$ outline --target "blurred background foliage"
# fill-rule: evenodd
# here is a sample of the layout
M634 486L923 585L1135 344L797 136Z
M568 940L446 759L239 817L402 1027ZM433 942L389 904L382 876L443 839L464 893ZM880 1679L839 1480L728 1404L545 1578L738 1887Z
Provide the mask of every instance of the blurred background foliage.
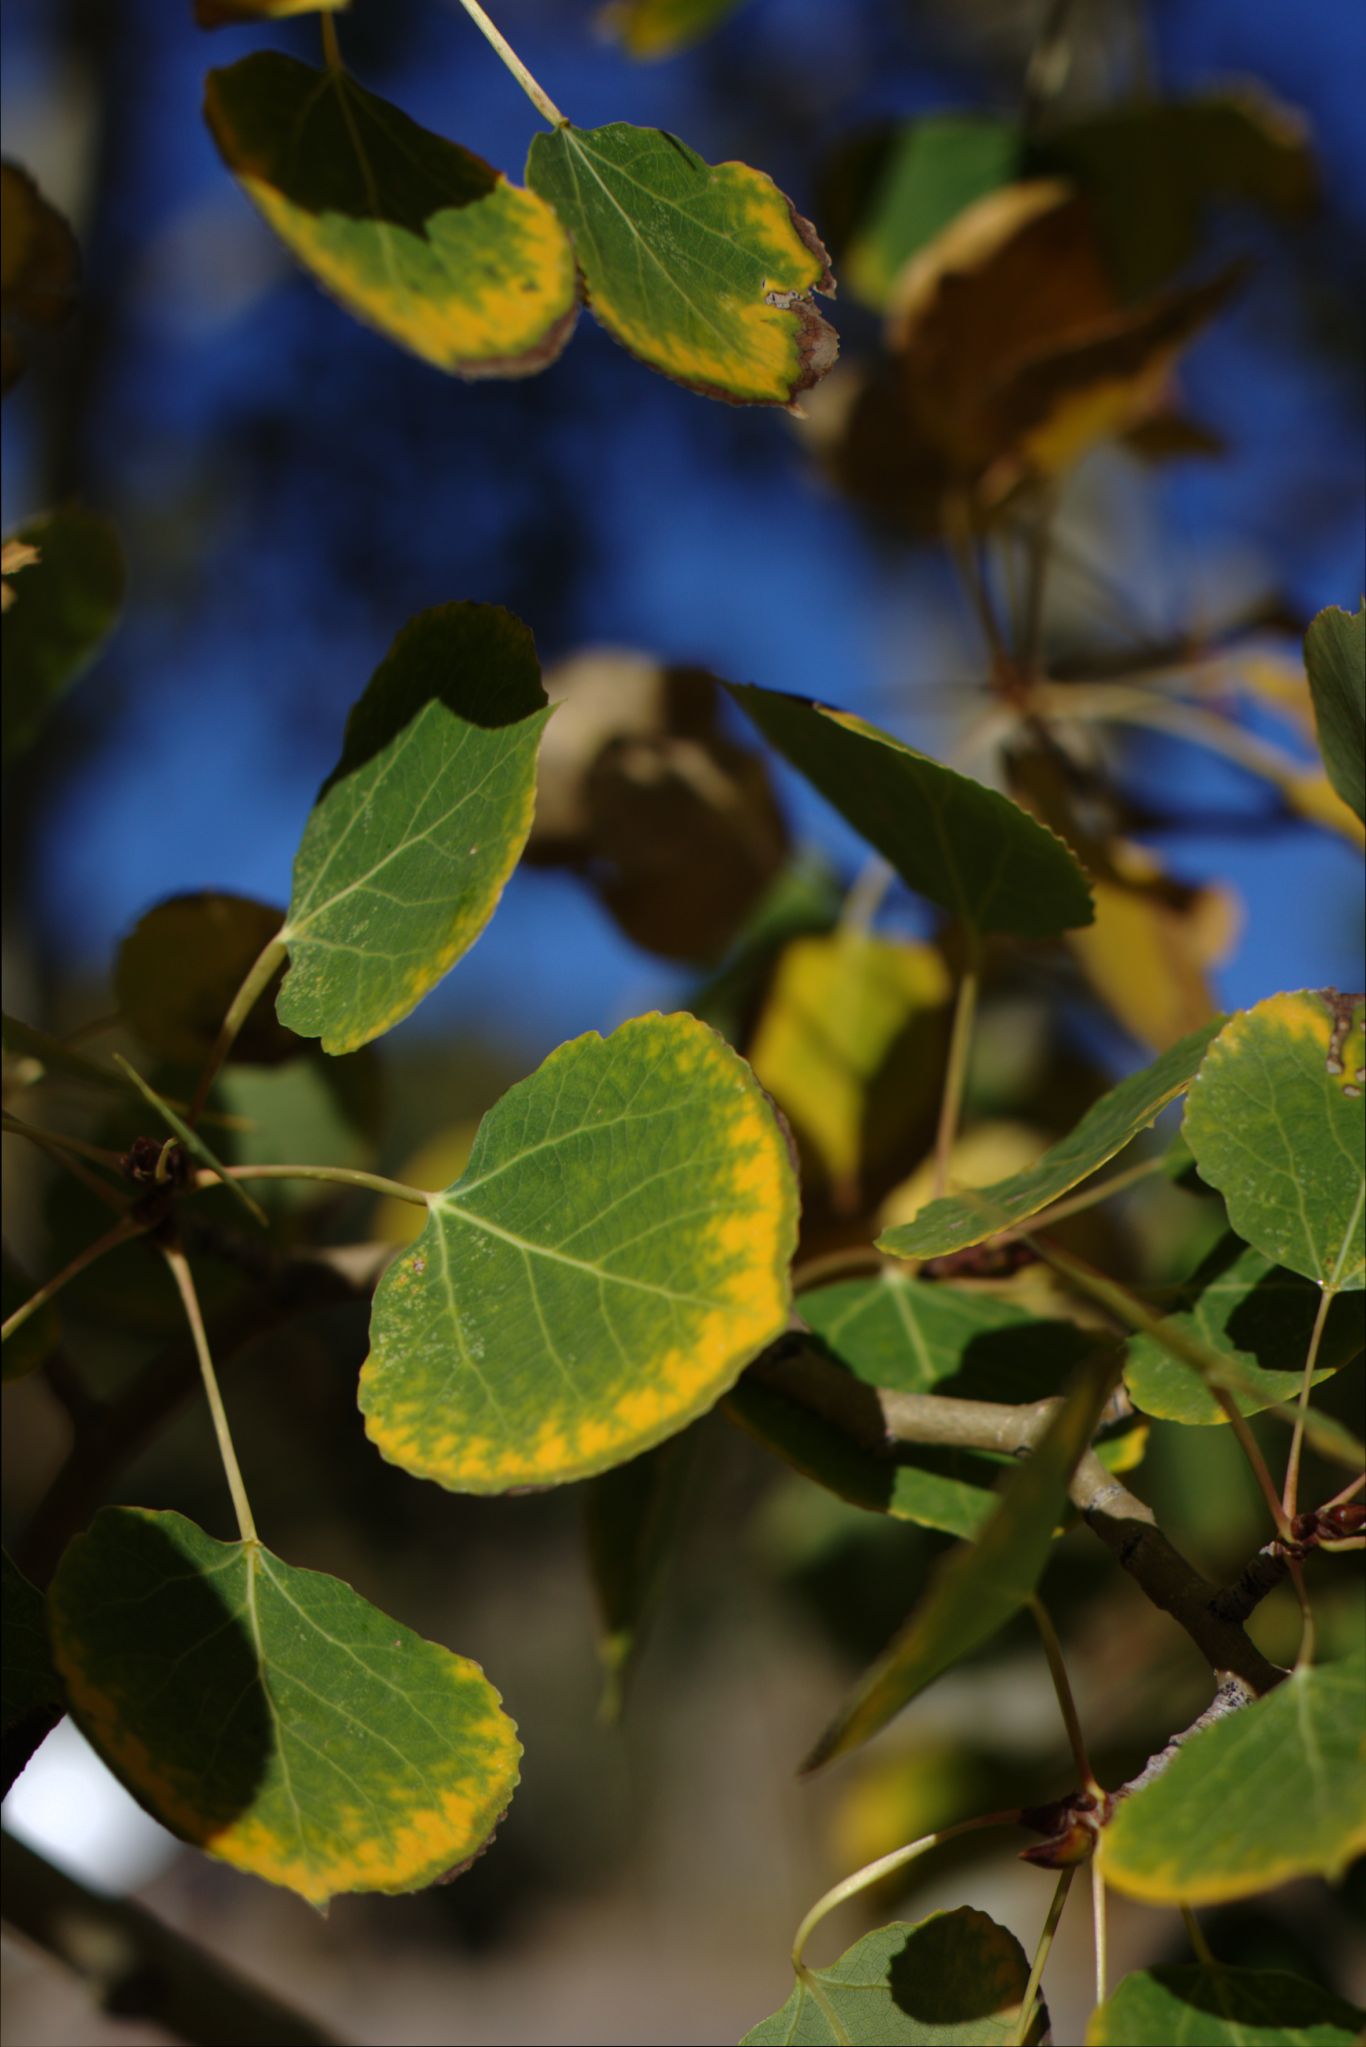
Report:
M203 888L283 903L298 834L354 696L405 619L452 596L505 603L532 626L562 708L550 725L535 838L486 937L405 1027L346 1063L274 1043L228 1073L213 1140L227 1156L364 1162L437 1186L457 1176L479 1113L564 1036L655 1007L691 1006L743 1046L791 1119L803 1163L807 1260L860 1243L916 1206L939 1086L950 975L925 907L864 871L858 841L724 710L706 672L827 697L1004 786L1072 834L1102 885L1099 925L1067 946L993 949L958 1170L987 1181L1030 1159L1116 1075L1211 1011L1299 985L1361 985L1359 850L1313 779L1298 640L1316 608L1357 599L1361 546L1362 15L1340 0L1309 13L1241 0L767 0L673 11L715 31L647 64L650 8L620 6L612 41L588 0L504 0L500 25L574 120L660 123L707 156L765 168L831 241L843 359L800 420L706 403L646 372L588 323L544 377L462 386L354 324L295 269L223 171L199 116L204 69L267 43L314 58L315 22L199 36L185 7L7 0L4 144L71 223L82 257L76 317L37 336L5 415L4 530L69 503L113 518L128 569L118 630L6 781L6 1009L64 1036L110 1017L115 948L158 898ZM207 1304L233 1334L229 1395L260 1523L282 1555L338 1573L410 1624L484 1662L524 1732L525 1782L491 1851L455 1885L409 1901L342 1899L325 1924L262 1887L115 1825L86 1866L359 2040L730 2040L783 1998L791 1927L814 1893L854 1864L970 1810L1064 1791L1071 1770L1037 1641L1021 1622L827 1781L798 1788L791 1772L852 1672L883 1645L946 1539L837 1502L713 1416L670 1469L652 1625L618 1725L603 1726L588 1553L610 1554L612 1503L565 1494L473 1502L412 1482L372 1454L353 1406L366 1312L329 1273L303 1288L241 1252L224 1207L197 1260ZM1083 1535L1064 1539L1048 1579L1101 1776L1116 1782L1204 1702L1196 1654ZM82 1387L115 1397L165 1345L166 1388L112 1495L215 1518L222 1485L199 1406L176 1399L177 1314L169 1286L134 1247L68 1290L61 1324ZM346 59L364 83L519 177L533 118L456 10L435 0L359 0L340 22ZM1233 1575L1263 1537L1256 1490L1227 1432L1154 1425L1138 1487L1210 1575ZM999 599L1020 618L1045 514L1052 544L1035 631L1046 693L1026 708L989 696L981 628L933 531L964 494L995 521ZM102 1474L60 1488L71 1415L42 1377L7 1394L6 1522L38 1573ZM1127 1277L1163 1286L1187 1273L1219 1234L1217 1203L1168 1182L1071 1226L1074 1245ZM1329 1905L1313 1886L1210 1916L1220 1956L1290 1964L1349 1990L1360 1872ZM989 1840L964 1844L916 1884L916 1913L970 1900L1033 1944L1050 1885ZM8 1160L5 1242L41 1274L103 1228L102 1211L25 1154ZM8 2038L29 2043L157 2037L90 2014L84 1989L8 1947ZM269 1189L281 1243L401 1241L412 1215L328 1188ZM190 1092L195 1018L175 1013L122 1038L171 1097ZM1185 1953L1176 1920L1116 1902L1112 1971ZM1057 2039L1077 2038L1091 1967L1078 1912L1049 1971ZM47 1107L76 1131L125 1145L139 1118L74 1087ZM1293 1653L1298 1618L1287 1590L1252 1625L1269 1654ZM933 237L981 201L947 292ZM1323 1403L1358 1424L1359 1381L1344 1373ZM1349 1624L1338 1559L1321 1624ZM1044 1303L1038 1272L994 1283ZM116 1000L137 1009L127 954ZM603 1585L628 1612L641 1586Z

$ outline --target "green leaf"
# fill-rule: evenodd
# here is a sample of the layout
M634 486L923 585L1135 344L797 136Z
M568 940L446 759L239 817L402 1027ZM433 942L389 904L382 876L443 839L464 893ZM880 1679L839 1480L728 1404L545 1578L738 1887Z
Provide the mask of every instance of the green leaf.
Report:
M1214 1248L1182 1290L1177 1307L1161 1323L1165 1334L1177 1329L1225 1357L1237 1369L1242 1383L1232 1390L1241 1413L1254 1414L1273 1402L1297 1399L1320 1293L1311 1282L1279 1266L1229 1233ZM1136 1406L1155 1417L1191 1424L1220 1424L1228 1419L1200 1377L1152 1335L1140 1332L1129 1342L1124 1381ZM1326 1318L1313 1384L1327 1377L1361 1351L1362 1331L1359 1305L1338 1300Z
M1337 1663L1298 1670L1268 1695L1216 1721L1185 1741L1160 1776L1124 1800L1101 1836L1101 1866L1107 1883L1130 1895L1155 1903L1213 1903L1249 1896L1306 1874L1335 1879L1366 1846L1366 1781L1363 1707L1366 1703L1366 1656L1361 1651Z
M256 1222L266 1227L268 1219L259 1205L240 1182L230 1177L223 1163L198 1132L188 1124L121 1054L114 1054L115 1063L127 1076L148 1104L155 1110L187 1152L203 1166L216 1175L232 1196Z
M748 685L727 684L730 694L770 741L895 868L908 885L977 930L1038 937L1091 921L1091 897L1084 874L1066 845L1008 798L935 761L849 713L801 698Z
M3 1592L3 1695L0 1716L0 1796L6 1796L16 1778L63 1713L61 1688L51 1662L43 1597L21 1573L6 1552L0 1551Z
M1041 1318L997 1297L885 1270L877 1276L818 1288L799 1296L798 1311L831 1361L868 1387L1019 1404L1052 1395L1095 1340L1073 1323ZM750 1374L730 1394L727 1407L755 1436L796 1468L853 1504L966 1538L976 1537L998 1503L994 1488L1002 1475L1002 1460L963 1449L899 1447L893 1456L870 1446L881 1434L881 1423L870 1402L869 1447L862 1446L783 1391Z
M485 1115L463 1178L433 1199L424 1233L389 1269L376 1294L360 1400L368 1431L386 1459L455 1490L485 1492L558 1484L617 1465L676 1432L729 1389L746 1363L786 1327L798 1200L784 1137L746 1066L714 1033L691 1017L653 1015L629 1021L605 1040L593 1033L563 1045Z
M599 1655L603 1670L603 1690L598 1717L611 1724L620 1719L628 1687L666 1567L676 1545L696 1449L695 1432L684 1432L650 1451L586 1482L584 1493L584 1529L588 1563L599 1615Z
M39 556L7 585L10 597L0 627L5 679L0 737L0 756L8 766L32 745L52 708L95 661L118 618L123 603L125 570L115 526L101 515L75 505L25 521L11 537L36 550Z
M923 116L898 127L881 150L875 180L860 211L857 229L843 257L842 273L857 296L877 311L886 310L893 280L904 264L972 202L1013 179L1020 155L1020 133L1013 123L980 114L941 113Z
M1329 990L1277 995L1228 1021L1209 1050L1190 1089L1183 1127L1201 1178L1223 1195L1233 1230L1267 1257L1333 1290L1359 1290L1366 1286L1366 1098L1366 1000Z
M811 293L834 294L827 253L812 227L764 174L738 162L712 167L677 138L662 131L616 123L590 131L567 125L533 139L527 163L528 185L552 205L571 235L593 314L633 355L693 390L733 402L790 405L834 365L837 336L812 303Z
M1335 606L1320 611L1310 625L1305 639L1305 658L1320 749L1332 786L1359 818L1366 822L1366 603L1350 614Z
M879 1247L898 1256L919 1259L954 1252L1027 1220L1086 1179L1149 1127L1164 1107L1190 1086L1207 1048L1223 1021L1222 1017L1185 1037L1139 1073L1132 1075L1091 1106L1070 1133L1050 1148L1035 1166L988 1186L930 1202L909 1222L887 1231L877 1240Z
M26 1376L43 1364L60 1340L60 1317L55 1302L49 1301L31 1315L5 1342L1 1351L3 1380L6 1384ZM6 1320L38 1289L5 1247L0 1268L0 1320Z
M208 76L205 117L224 162L285 244L351 313L434 366L466 377L525 375L546 367L566 345L578 311L573 255L565 232L544 200L512 185L481 158L419 126L337 68L319 72L277 52L261 52Z
M964 1907L934 1914L918 1924L896 1923L864 1936L830 1966L809 1970L815 1989L799 1979L782 2009L745 2034L741 2047L820 2047L843 2040L857 2047L953 2047L1006 2047L1015 2037L1021 2002L1028 1984L1029 1964L1016 1938L981 1911ZM1041 2005L1028 2037L1038 2041L1048 2029L1047 2014Z
M194 16L197 26L207 29L291 17L311 12L335 12L347 8L351 0L194 0Z
M528 835L534 799L536 753L547 710L532 639L524 625L499 607L458 602L422 613L402 630L348 719L342 756L309 818L295 863L292 898L281 936L292 960L276 1007L281 1023L334 1053L350 1052L399 1023L472 944L490 918Z
M221 1543L176 1513L106 1507L65 1552L48 1595L53 1651L73 1716L103 1759L139 1801L175 1834L242 1870L289 1887L318 1906L340 1891L412 1892L451 1874L485 1846L514 1792L520 1750L514 1727L480 1669L385 1616L336 1578L286 1565L257 1543Z
M149 1048L164 1058L196 1066L210 1053L237 990L265 947L277 937L283 913L253 899L219 891L200 891L168 898L144 914L120 946L114 969L114 989L123 1020ZM290 1059L302 1049L298 1039L279 1025L265 992L233 1044L233 1060L271 1064Z
M1364 2014L1314 1983L1280 1970L1255 1970L1195 1964L1142 1971L1127 1976L1093 2013L1086 2034L1087 2047L1348 2047L1360 2040Z
M1046 1562L1074 1468L1089 1445L1114 1381L1110 1366L1100 1363L1081 1369L1037 1449L1001 1483L994 1512L974 1545L953 1550L935 1569L918 1606L817 1744L804 1766L808 1772L870 1739L938 1676L988 1641L1030 1597Z
M602 29L621 43L627 54L639 60L652 60L671 56L707 36L741 5L743 0L612 0L597 16Z

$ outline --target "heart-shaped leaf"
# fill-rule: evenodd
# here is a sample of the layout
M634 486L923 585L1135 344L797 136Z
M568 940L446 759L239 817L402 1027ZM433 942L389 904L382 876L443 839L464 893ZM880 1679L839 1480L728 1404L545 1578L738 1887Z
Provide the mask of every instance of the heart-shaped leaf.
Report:
M1272 1402L1295 1400L1302 1384L1304 1363L1320 1296L1313 1283L1275 1263L1229 1234L1214 1248L1180 1293L1179 1304L1162 1322L1168 1336L1174 1326L1214 1352L1225 1354L1242 1383L1230 1389L1241 1413L1254 1414ZM1219 1424L1228 1419L1203 1380L1155 1336L1139 1332L1129 1343L1124 1379L1134 1403L1149 1415L1190 1424ZM1314 1384L1350 1360L1361 1349L1363 1337L1359 1304L1338 1301L1330 1308L1320 1342Z
M658 130L616 123L590 130L565 125L533 139L527 163L527 184L551 205L570 233L594 316L636 357L696 391L733 402L790 405L833 366L837 337L812 303L811 292L834 294L827 254L813 228L764 174L737 162L712 167L676 137Z
M1311 623L1305 639L1305 657L1319 744L1332 786L1361 820L1366 823L1366 604L1362 604L1353 615L1335 607L1325 608Z
M139 1801L175 1834L234 1866L288 1887L318 1906L340 1891L414 1891L453 1873L486 1845L515 1789L520 1751L513 1725L479 1667L386 1617L337 1578L287 1565L257 1543L220 1543L177 1513L106 1507L65 1552L48 1596L53 1651L73 1715L103 1759Z
M901 1257L921 1259L960 1250L1027 1220L1091 1175L1151 1125L1162 1109L1190 1085L1222 1020L1218 1018L1169 1049L1150 1066L1128 1078L1091 1106L1071 1132L1048 1150L1036 1165L987 1187L932 1201L911 1220L884 1233L878 1240L879 1247Z
M537 372L556 358L570 337L578 308L570 242L550 206L533 193L515 187L481 158L417 125L387 102L365 91L340 67L319 71L272 50L208 75L205 117L226 165L283 241L351 313L431 364L463 376L515 376Z
M1090 921L1093 906L1085 877L1067 845L1008 798L926 756L851 714L802 698L749 685L727 684L730 694L770 741L895 868L908 885L980 932L997 931L1040 937Z
M1183 1127L1201 1177L1223 1195L1233 1230L1267 1257L1331 1290L1361 1290L1366 1276L1366 1000L1328 990L1278 995L1230 1019L1212 1044L1190 1089Z
M833 1963L798 1980L783 2008L745 2034L741 2047L825 2047L843 2041L853 2047L985 2047L1006 2047L1015 2039L1030 1965L1015 1937L981 1911L964 1907L934 1914L917 1925L895 1923L864 1936ZM1041 2039L1049 2028L1046 2011L1041 2005L1027 2035L1031 2042Z
M809 1771L870 1739L938 1676L988 1641L1029 1598L1044 1568L1074 1469L1089 1444L1112 1385L1111 1367L1099 1362L1080 1371L1037 1449L1000 1486L995 1510L976 1543L953 1550L936 1568L916 1609L817 1744L803 1768Z
M1122 1802L1102 1835L1101 1866L1107 1882L1132 1896L1159 1903L1214 1903L1259 1893L1296 1877L1315 1874L1334 1880L1366 1845L1366 1771L1363 1767L1366 1656L1359 1652L1336 1663L1298 1670L1266 1696L1218 1720L1186 1740L1163 1773Z
M1196 2047L1349 2047L1360 2040L1365 2015L1318 1985L1281 1970L1255 1970L1196 1964L1141 1971L1127 1976L1093 2013L1086 2034L1087 2047Z
M350 1052L400 1022L472 943L488 922L529 832L534 798L536 750L548 712L530 632L502 608L461 602L422 613L405 627L350 714L341 758L309 818L295 863L291 902L281 937L292 962L276 1007L281 1023L334 1053Z
M798 1200L784 1136L747 1067L713 1032L689 1016L633 1019L604 1040L593 1033L563 1045L485 1115L463 1178L433 1198L426 1230L389 1270L376 1293L360 1399L369 1433L386 1459L458 1491L495 1492L574 1480L622 1462L671 1435L720 1399L752 1357L786 1327Z

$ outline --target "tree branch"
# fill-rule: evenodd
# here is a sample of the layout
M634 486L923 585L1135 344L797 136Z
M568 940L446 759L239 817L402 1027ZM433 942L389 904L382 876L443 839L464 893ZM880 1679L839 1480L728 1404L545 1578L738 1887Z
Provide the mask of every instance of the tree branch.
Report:
M1019 1456L1028 1454L1042 1437L1059 1405L1057 1397L1017 1406L869 1387L824 1357L798 1333L771 1347L749 1370L763 1384L824 1418L867 1452L891 1458L901 1445L940 1445ZM1201 1575L1159 1529L1151 1510L1110 1472L1092 1450L1085 1453L1074 1474L1069 1493L1084 1520L1155 1605L1172 1616L1196 1644L1219 1678L1234 1675L1253 1693L1266 1692L1286 1675L1257 1649L1238 1623L1256 1599L1237 1610L1246 1590L1233 1600Z

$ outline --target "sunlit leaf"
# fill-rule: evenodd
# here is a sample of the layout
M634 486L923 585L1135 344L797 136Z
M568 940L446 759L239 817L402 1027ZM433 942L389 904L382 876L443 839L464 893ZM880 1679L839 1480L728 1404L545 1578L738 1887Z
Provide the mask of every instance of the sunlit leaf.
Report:
M1130 1895L1160 1903L1213 1903L1251 1895L1307 1874L1336 1878L1366 1845L1366 1715L1366 1659L1360 1652L1337 1663L1298 1670L1263 1698L1222 1718L1184 1741L1171 1764L1152 1782L1124 1800L1101 1836L1101 1865L1107 1882Z
M604 1677L599 1717L609 1723L618 1721L665 1570L677 1543L696 1445L694 1432L683 1432L638 1457L590 1479L584 1487L584 1542L599 1617L598 1648Z
M1014 2040L1029 1973L1028 1960L1015 1937L985 1914L967 1906L934 1914L917 1925L896 1923L866 1935L834 1963L811 1971L817 1993L799 1979L782 2009L745 2034L741 2047L820 2046L841 2041L863 2047L953 2047L1006 2047ZM1027 2035L1031 2042L1043 2037L1049 2022L1042 2005Z
M95 661L118 618L123 602L125 571L118 536L110 520L76 505L30 519L18 527L16 537L39 555L9 587L13 600L5 607L0 631L5 679L0 750L7 765L31 746L54 706Z
M856 230L843 255L841 273L859 298L878 311L886 307L893 281L903 265L973 202L1014 178L1021 148L1019 130L1013 123L977 113L930 113L905 123L888 136L878 152L877 168L859 214Z
M194 17L198 26L207 29L291 17L306 13L339 11L350 6L350 0L194 0Z
M1087 2047L1214 2047L1349 2047L1360 2040L1365 2015L1320 1986L1281 1970L1255 1970L1194 1964L1136 1972L1125 1978L1091 2016L1086 2035Z
M786 1327L797 1193L782 1132L747 1068L708 1028L685 1016L646 1016L625 1024L605 1040L592 1033L562 1046L485 1115L464 1177L433 1199L427 1229L389 1270L376 1293L361 1399L369 1433L386 1459L456 1490L496 1492L581 1478L624 1461L678 1431L728 1390L745 1364Z
M6 1552L0 1551L3 1600L3 1695L0 1714L0 1796L4 1796L63 1712L61 1688L51 1662L43 1597L21 1573Z
M194 1065L203 1060L213 1046L234 995L257 957L278 934L283 913L254 899L217 891L200 891L170 898L146 912L123 941L114 967L114 987L122 1018L149 1048L164 1058ZM267 990L233 1043L233 1059L271 1064L290 1058L302 1050L298 1039L279 1025Z
M1073 1323L1039 1317L995 1296L888 1272L819 1288L800 1295L797 1306L823 1353L866 1386L1019 1404L1054 1394L1095 1340ZM976 1537L996 1506L1002 1460L956 1448L899 1446L894 1456L857 1442L777 1386L750 1373L730 1394L727 1407L759 1440L809 1477L854 1504L962 1537ZM875 1415L870 1413L870 1435L881 1434Z
M1211 1047L1190 1090L1183 1128L1201 1177L1223 1195L1233 1230L1270 1259L1333 1289L1360 1290L1366 1283L1366 1000L1327 990L1277 995L1228 1021Z
M1360 820L1366 821L1366 605L1361 605L1353 615L1333 606L1320 612L1309 626L1305 644L1305 655L1319 744L1333 787Z
M423 1638L376 1610L339 1579L287 1565L257 1543L219 1542L176 1513L106 1507L65 1552L48 1595L53 1652L74 1718L105 1762L148 1810L181 1839L321 1905L339 1891L416 1891L456 1871L485 1845L514 1792L520 1750L514 1727L478 1666Z
M1099 1363L1081 1369L1038 1447L1001 1482L994 1512L974 1544L955 1549L936 1567L914 1612L820 1739L803 1767L810 1771L870 1739L938 1676L988 1641L1031 1596L1049 1554L1055 1528L1065 1508L1069 1481L1096 1428L1112 1384L1110 1368Z
M53 327L65 321L75 300L80 270L79 254L68 224L43 196L32 177L16 163L0 163L0 393L7 393L27 366L27 329Z
M1022 936L1044 936L1091 919L1091 899L1084 874L1064 844L1006 797L920 753L854 715L802 698L749 685L727 684L730 694L768 739L896 869L908 884L979 931L1006 931Z
M49 1301L37 1310L8 1337L0 1351L4 1383L24 1377L42 1365L58 1344L61 1328L59 1311L55 1302ZM0 1266L0 1319L6 1320L36 1292L36 1284L20 1266L6 1246Z
M474 941L490 918L531 824L537 743L548 713L530 632L500 607L461 603L423 612L403 629L350 714L342 754L309 819L295 863L291 903L281 936L292 961L276 1007L281 1023L334 1053L350 1052L400 1022Z
M651 60L670 56L708 35L742 4L742 0L610 0L597 17L602 28L620 42L628 55L641 60Z
M1035 1166L989 1187L943 1198L928 1205L910 1222L883 1233L878 1247L906 1258L926 1258L958 1250L1027 1220L1091 1175L1153 1123L1162 1109L1189 1087L1222 1020L1218 1020L1184 1039L1151 1065L1122 1082L1092 1106L1071 1132L1048 1150Z
M1245 1414L1255 1413L1272 1401L1296 1399L1302 1382L1304 1361L1319 1302L1319 1291L1310 1281L1283 1268L1229 1234L1211 1252L1181 1292L1178 1305L1164 1321L1168 1329L1174 1324L1216 1351L1227 1354L1249 1388L1234 1391L1237 1407ZM1216 1424L1227 1418L1202 1379L1155 1337L1140 1333L1130 1341L1124 1379L1135 1405L1153 1416L1187 1423ZM1329 1312L1322 1335L1314 1384L1350 1360L1362 1348L1363 1334L1359 1304L1337 1300ZM1251 1388L1265 1389L1259 1400Z
M1077 121L1054 124L1031 145L1030 160L1037 168L1066 176L1080 186L1095 217L1108 268L1124 298L1137 298L1161 285L1195 254L1208 202L1236 198L1288 219L1305 213L1315 197L1317 176L1305 117L1256 86L1242 85L1234 91L1188 100L1143 99L1111 106Z
M812 304L811 292L834 292L826 251L812 227L763 173L736 162L712 167L677 138L662 131L616 123L590 131L567 125L533 139L527 165L528 184L552 205L570 233L593 313L615 338L647 364L701 393L735 402L789 405L832 366L837 352L836 334Z
M436 367L468 377L529 375L554 360L569 338L577 312L577 290L570 242L548 204L509 182L479 157L413 123L395 107L365 91L342 69L315 70L277 52L261 52L208 76L205 116L224 161L281 239L350 312Z
M934 1112L947 1037L947 1009L952 985L942 955L931 946L881 938L846 926L830 934L799 937L784 949L747 1053L757 1076L791 1121L809 1180L830 1182L841 1205L854 1206L862 1174L896 1160L913 1134Z

